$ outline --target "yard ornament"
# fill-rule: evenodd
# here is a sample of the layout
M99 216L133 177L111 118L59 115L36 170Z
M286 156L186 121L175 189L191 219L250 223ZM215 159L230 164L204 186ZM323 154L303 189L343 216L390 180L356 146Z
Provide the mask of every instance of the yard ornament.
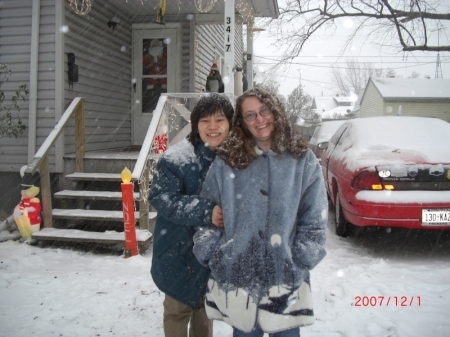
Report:
M28 239L34 233L40 231L41 219L41 204L39 198L36 196L40 193L39 182L40 177L38 172L36 172L32 175L28 174L23 174L23 169L27 167L25 165L21 170L22 179L21 184L21 200L14 210L14 219L21 235L24 239Z
M211 70L207 78L206 85L206 91L209 92L223 93L224 91L224 84L222 80L221 73L220 75L219 69L216 63L214 62L211 68Z

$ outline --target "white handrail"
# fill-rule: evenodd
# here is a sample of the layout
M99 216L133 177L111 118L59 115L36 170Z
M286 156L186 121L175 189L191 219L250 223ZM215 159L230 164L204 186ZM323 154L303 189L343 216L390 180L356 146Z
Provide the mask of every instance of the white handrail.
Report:
M163 109L168 96L162 95L159 98L156 108L149 127L148 129L142 146L135 166L132 173L132 180L141 180L142 176L147 159L150 152L153 140L156 134L157 128L161 118Z
M75 97L62 116L39 149L34 156L30 164L26 167L25 173L29 174L33 174L35 172L55 141L63 130L69 119L71 117L80 101L85 98L79 97Z

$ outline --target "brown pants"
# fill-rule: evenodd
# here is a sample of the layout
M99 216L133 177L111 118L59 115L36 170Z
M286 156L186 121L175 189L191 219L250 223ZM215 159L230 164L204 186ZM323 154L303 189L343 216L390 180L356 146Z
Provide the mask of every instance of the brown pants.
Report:
M163 324L165 337L188 337L188 323L190 323L189 333L189 337L213 337L213 321L207 318L203 300L200 301L199 309L194 309L174 299L166 294L163 304L164 310Z

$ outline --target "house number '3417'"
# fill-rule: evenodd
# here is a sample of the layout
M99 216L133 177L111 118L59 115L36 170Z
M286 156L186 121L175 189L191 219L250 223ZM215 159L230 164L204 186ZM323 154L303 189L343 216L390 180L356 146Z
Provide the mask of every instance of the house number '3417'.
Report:
M226 45L225 43L226 50L224 51L229 52L230 52L231 46L230 42L231 26L231 19L230 17L226 17L226 23L225 27L226 35Z

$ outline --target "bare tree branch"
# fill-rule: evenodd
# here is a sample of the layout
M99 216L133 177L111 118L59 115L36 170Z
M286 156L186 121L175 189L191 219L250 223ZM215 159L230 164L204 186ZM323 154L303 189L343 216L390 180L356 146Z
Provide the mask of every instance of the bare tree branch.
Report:
M282 62L298 56L307 41L319 31L335 29L337 20L345 18L355 20L356 26L350 35L349 40L353 39L355 35L363 29L369 33L379 34L385 38L390 37L397 41L397 49L404 51L450 51L450 45L430 44L430 35L438 29L448 29L442 26L441 21L450 21L450 3L436 0L286 0L284 6L280 7L280 18L272 22L272 25L277 25L277 32L281 33L278 42L287 47L286 54Z

